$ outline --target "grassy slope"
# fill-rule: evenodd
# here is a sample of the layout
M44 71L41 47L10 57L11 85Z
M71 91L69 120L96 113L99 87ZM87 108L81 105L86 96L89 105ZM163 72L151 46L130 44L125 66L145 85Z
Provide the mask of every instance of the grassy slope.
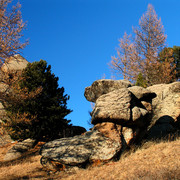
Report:
M31 152L27 153L25 157L15 161L11 162L3 162L3 156L10 146L6 147L0 148L0 179L4 180L13 179L52 179L63 179L73 180L77 179L86 180L106 180L135 179L159 179L157 180L164 179L180 179L180 139L170 142L162 142L158 144L152 143L145 144L142 148L138 149L135 153L131 153L130 155L123 156L119 162L110 163L105 165L84 170L79 170L74 174L69 174L61 172L57 174L52 174L49 176L42 168L40 161L40 157L38 153L37 149L32 150Z

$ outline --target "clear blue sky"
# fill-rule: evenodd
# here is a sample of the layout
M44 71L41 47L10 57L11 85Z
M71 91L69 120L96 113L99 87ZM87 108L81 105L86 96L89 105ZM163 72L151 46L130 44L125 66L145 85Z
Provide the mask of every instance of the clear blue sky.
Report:
M167 46L180 45L180 0L19 0L22 6L22 12L23 20L27 22L27 30L24 32L25 38L29 38L29 45L23 50L23 55L29 62L38 61L41 59L46 60L52 67L52 72L59 77L59 87L64 86L66 94L70 95L70 99L68 102L68 107L74 111L66 117L70 119L72 124L82 126L88 130L89 126L87 122L90 118L88 111L91 111L91 104L85 99L84 94L85 87L90 86L94 81L103 78L105 73L107 79L111 79L111 73L107 64L111 61L111 56L117 55L115 49L118 45L118 39L122 37L125 31L130 34L133 26L137 26L140 18L147 9L148 4L151 3L154 7L159 18L161 17L167 36ZM18 2L16 0L12 2Z

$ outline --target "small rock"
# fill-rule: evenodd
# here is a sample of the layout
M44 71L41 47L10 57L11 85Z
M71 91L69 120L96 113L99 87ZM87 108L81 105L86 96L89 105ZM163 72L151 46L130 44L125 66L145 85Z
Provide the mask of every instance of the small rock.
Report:
M23 153L27 151L32 148L35 142L36 141L31 139L27 139L14 145L6 154L4 158L5 161L9 161L17 159L21 157Z

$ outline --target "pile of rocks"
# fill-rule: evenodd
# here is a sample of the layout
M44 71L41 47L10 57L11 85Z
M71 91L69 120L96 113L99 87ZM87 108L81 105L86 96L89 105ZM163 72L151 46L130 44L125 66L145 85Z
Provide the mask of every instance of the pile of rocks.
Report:
M55 140L47 143L42 147L40 153L42 156L42 164L49 169L53 168L57 170L60 167L70 168L75 166L80 167L88 166L98 162L106 162L112 160L117 159L124 150L133 143L137 143L144 139L158 138L159 137L165 136L169 133L173 133L179 129L178 125L180 117L180 82L173 83L168 85L158 85L147 88L144 88L132 85L129 81L123 80L113 81L115 80L99 80L94 82L91 86L85 89L85 96L88 101L96 103L92 112L91 112L93 128L88 132L83 135Z

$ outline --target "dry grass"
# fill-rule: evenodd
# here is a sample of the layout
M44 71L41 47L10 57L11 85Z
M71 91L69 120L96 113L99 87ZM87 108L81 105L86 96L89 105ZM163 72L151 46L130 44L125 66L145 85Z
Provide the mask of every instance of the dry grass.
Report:
M125 156L119 161L114 163L110 163L103 166L94 168L87 170L80 170L75 174L68 177L67 180L80 180L78 179L85 180L123 180L135 180L139 179L150 180L165 180L176 179L176 180L180 179L180 139L170 142L162 142L158 144L152 143L146 144L140 149L126 157Z
M52 179L81 180L115 180L128 179L133 180L141 179L150 180L155 179L160 180L176 179L176 180L180 179L180 138L175 141L169 142L163 142L156 144L151 142L151 143L146 144L141 148L130 154L124 154L120 161L112 163L107 164L99 167L95 167L84 170L77 170L75 174L69 174L61 172L56 174L47 175L47 171L44 171L40 163L40 157L38 154L38 148L34 149L29 152L22 158L15 161L9 162L3 162L3 157L8 149L13 145L0 148L0 179L3 180L31 179L39 179L48 180Z
M3 158L5 154L13 145L11 144L8 145L0 148L0 180L8 180L27 179L46 179L46 177L48 177L46 172L43 169L40 163L40 158L42 157L38 154L39 146L37 146L29 152L25 153L23 157L19 159L12 161L8 162L4 162L3 159Z

